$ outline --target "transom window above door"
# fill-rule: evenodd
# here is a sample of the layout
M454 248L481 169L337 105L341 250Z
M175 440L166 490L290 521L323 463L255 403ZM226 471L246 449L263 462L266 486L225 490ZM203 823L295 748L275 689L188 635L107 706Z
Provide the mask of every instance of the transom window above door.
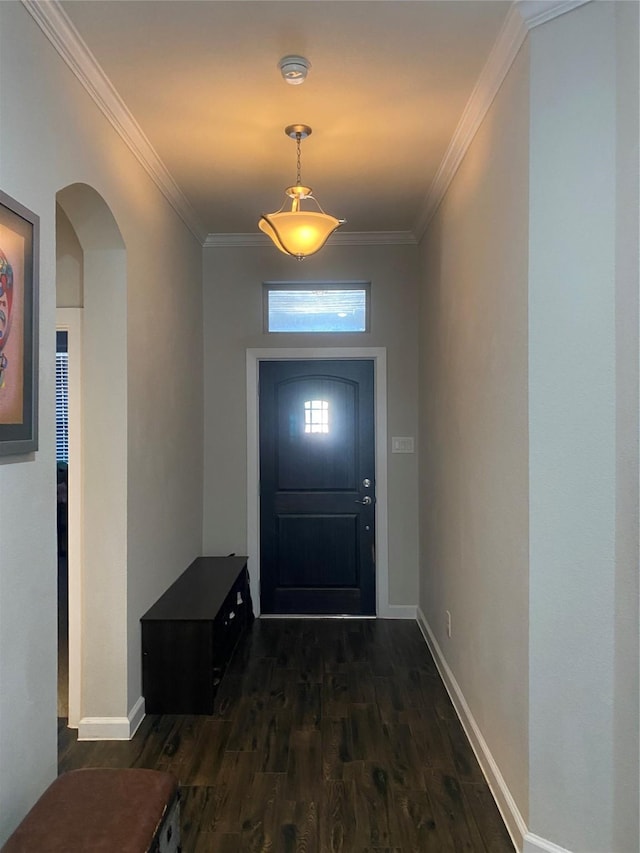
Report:
M268 333L364 333L369 331L370 295L370 283L352 283L311 284L289 283L264 283L263 290L264 331Z

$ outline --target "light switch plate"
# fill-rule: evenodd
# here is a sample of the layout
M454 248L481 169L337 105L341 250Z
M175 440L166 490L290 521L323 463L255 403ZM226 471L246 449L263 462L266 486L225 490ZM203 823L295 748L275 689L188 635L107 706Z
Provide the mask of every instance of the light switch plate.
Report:
M414 437L392 437L392 453L414 453Z

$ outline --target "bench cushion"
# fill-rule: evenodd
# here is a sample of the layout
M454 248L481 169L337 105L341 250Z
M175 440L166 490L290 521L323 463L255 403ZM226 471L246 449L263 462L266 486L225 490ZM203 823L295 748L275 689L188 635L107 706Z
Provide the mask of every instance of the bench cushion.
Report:
M177 794L177 781L169 773L140 769L84 769L66 773L57 778L36 803L2 849L2 853L77 853L88 851L95 853L145 853L149 850L166 811Z

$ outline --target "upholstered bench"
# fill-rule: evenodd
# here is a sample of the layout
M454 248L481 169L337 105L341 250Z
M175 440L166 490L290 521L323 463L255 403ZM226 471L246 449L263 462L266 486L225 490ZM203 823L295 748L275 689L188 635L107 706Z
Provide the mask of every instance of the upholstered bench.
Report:
M174 853L180 849L180 835L178 789L176 780L169 773L140 769L84 769L65 773L56 779L36 803L2 848L1 853Z

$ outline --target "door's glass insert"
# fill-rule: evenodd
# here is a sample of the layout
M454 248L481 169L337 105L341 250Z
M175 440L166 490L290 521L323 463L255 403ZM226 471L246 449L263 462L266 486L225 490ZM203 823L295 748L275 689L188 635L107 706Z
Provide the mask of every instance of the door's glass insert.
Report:
M304 401L304 430L306 434L318 433L325 434L329 434L329 402L321 400Z
M329 286L324 289L317 289L302 285L265 285L265 330L270 333L279 332L321 333L364 332L368 331L368 286L361 286L357 288Z

